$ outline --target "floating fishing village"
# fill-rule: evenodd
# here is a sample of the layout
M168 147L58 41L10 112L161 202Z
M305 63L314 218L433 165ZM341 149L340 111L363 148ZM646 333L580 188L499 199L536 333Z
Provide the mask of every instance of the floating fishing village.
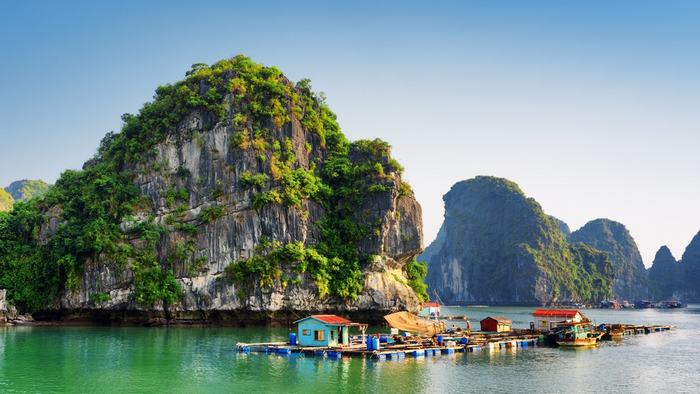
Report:
M283 342L236 343L237 351L247 353L262 353L284 355L296 355L337 359L344 357L355 357L370 358L377 361L424 357L486 351L512 351L539 346L567 348L590 348L599 345L601 341L622 340L626 336L657 333L672 330L671 325L648 325L613 323L594 323L578 309L537 309L533 310L529 329L512 328L512 320L502 316L488 316L481 320L479 330L473 330L467 316L441 316L440 304L434 301L422 304L422 309L418 315L405 311L394 313L384 316L389 332L367 334L368 324L353 322L343 317L331 314L310 315L293 323L297 330L289 332L289 341ZM464 327L446 323L447 320L453 323L457 321L463 322Z

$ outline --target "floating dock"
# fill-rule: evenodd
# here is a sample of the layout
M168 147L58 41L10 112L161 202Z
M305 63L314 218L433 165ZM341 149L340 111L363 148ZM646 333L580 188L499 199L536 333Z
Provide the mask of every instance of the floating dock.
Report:
M330 359L339 359L343 357L353 357L368 358L379 361L429 357L486 351L495 352L530 348L550 343L546 335L535 331L527 330L516 330L509 333L478 332L446 334L435 337L401 337L399 342L394 342L391 336L384 334L380 336L352 336L350 345L339 347L315 347L292 345L288 342L240 343L236 345L237 351L247 353L251 352L284 355L300 354L309 357L322 357ZM613 327L617 329L615 334L621 332L623 336L647 334L671 330L673 326L665 325L655 325L605 324L606 327ZM617 335L612 335L607 339L614 339Z
M401 338L401 343L394 342L387 334L380 337L366 337L364 344L361 337L353 337L352 345L340 347L312 347L294 346L287 342L251 343L238 343L236 347L238 351L277 354L283 355L300 354L313 357L339 358L346 356L368 358L379 360L394 360L406 358L413 358L432 357L442 355L452 355L457 353L478 352L489 349L490 351L520 348L527 348L537 346L540 336L536 334L522 334L504 335L504 333L490 335L482 333L474 333L477 335L461 336L440 335L436 338L418 337Z

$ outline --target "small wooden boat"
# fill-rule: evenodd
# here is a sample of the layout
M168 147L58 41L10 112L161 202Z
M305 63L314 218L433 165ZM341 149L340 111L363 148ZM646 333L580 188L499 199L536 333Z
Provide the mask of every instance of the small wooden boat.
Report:
M442 316L441 319L448 320L468 320L468 316L466 315L444 315L446 316Z
M560 325L557 334L556 343L562 347L587 347L596 346L603 334L595 330L594 326L589 322L580 322L578 323L568 323L564 325Z
M423 319L407 311L401 311L384 316L384 318L391 327L394 328L412 333L430 336L437 335L444 332L447 328L444 322L433 320Z
M605 332L602 337L603 340L620 340L623 338L625 331L623 324L612 324L605 327Z

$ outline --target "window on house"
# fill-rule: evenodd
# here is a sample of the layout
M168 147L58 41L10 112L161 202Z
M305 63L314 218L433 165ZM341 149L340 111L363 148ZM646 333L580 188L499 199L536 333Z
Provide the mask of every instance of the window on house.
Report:
M322 330L316 330L314 333L314 337L316 341L323 341L324 339L324 331Z
M330 333L330 340L335 340L335 330L331 330Z
M308 336L309 334L309 330L307 329L303 329L302 331L302 335L304 336Z

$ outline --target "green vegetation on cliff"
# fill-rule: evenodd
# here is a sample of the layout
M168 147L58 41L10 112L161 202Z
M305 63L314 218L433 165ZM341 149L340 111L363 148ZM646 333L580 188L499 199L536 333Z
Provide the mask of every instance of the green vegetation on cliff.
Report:
M8 211L12 209L14 201L13 197L6 191L4 189L0 189L0 212Z
M156 161L156 145L167 139L178 141L201 140L203 131L219 125L231 130L230 144L242 154L253 151L262 170L245 172L240 179L240 187L253 190L252 206L259 210L275 204L303 209L303 200L314 200L323 208L324 214L316 225L319 233L317 245L263 241L251 258L230 264L225 276L238 284L284 280L283 272L292 266L300 274L308 273L317 284L319 296L356 297L363 287L362 267L370 257L361 253L358 245L364 238L372 236L373 224L359 224L356 214L364 199L372 193L390 191L393 173L401 173L402 167L389 156L389 145L381 140L349 142L342 133L334 115L305 79L293 85L277 68L261 66L242 55L210 65L196 64L183 81L157 88L153 101L146 103L137 115L124 114L122 132L106 134L95 156L86 163L81 171L67 170L45 194L26 203L18 203L14 210L0 215L0 288L8 289L8 299L22 310L34 311L53 307L63 292L78 290L86 262L100 260L119 272L129 268L133 273L133 300L143 305L175 303L183 294L174 274L176 263L194 258L194 250L186 240L172 258L159 258L157 244L172 232L179 232L187 239L197 234L197 227L181 220L189 194L182 181L190 176L189 170L178 168L164 197L167 207L175 210L166 220L166 226L152 223L153 200L143 195L135 183L137 177L164 170L168 165ZM275 132L288 127L295 121L316 138L313 145L307 142L303 148L309 156L308 167L296 161L294 141ZM211 205L202 209L198 218L199 223L213 222L228 213L224 205ZM189 128L187 121L195 113L202 119L201 129ZM211 198L220 200L226 193L223 183L217 183ZM411 267L411 281L417 281L423 271ZM402 185L402 193L410 193L410 187Z
M616 299L633 300L645 299L649 297L648 279L641 255L634 240L628 230L623 224L607 219L597 219L588 222L582 227L569 235L569 241L574 242L581 242L594 248L608 253L613 267L614 279L613 291Z
M420 300L424 302L430 299L427 289L428 287L424 280L427 275L428 268L427 263L419 262L414 259L406 265L406 270L409 281L409 285L414 291Z

